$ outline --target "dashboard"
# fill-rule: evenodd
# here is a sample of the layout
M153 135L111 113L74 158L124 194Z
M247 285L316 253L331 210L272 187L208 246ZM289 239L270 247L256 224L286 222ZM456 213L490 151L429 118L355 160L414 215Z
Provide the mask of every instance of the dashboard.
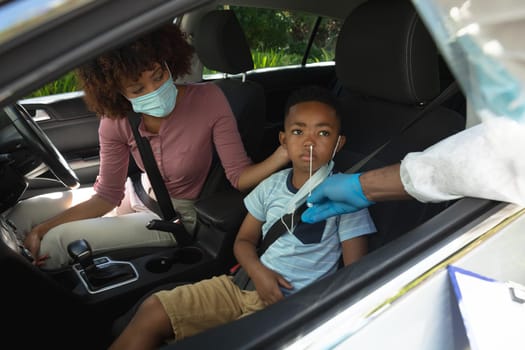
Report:
M33 259L30 252L23 246L22 242L19 238L16 233L16 229L14 225L2 216L0 219L0 227L1 239L3 243L14 251L26 257L28 260L33 261Z

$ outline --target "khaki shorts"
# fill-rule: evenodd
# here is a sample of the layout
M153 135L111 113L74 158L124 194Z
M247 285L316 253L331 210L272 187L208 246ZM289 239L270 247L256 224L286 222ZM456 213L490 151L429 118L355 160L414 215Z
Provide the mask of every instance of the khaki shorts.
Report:
M155 293L163 306L170 319L176 340L180 340L206 330L226 323L247 315L264 308L264 304L256 291L244 291L234 284L231 277L227 275L222 275L193 284L183 285L168 291L162 291Z

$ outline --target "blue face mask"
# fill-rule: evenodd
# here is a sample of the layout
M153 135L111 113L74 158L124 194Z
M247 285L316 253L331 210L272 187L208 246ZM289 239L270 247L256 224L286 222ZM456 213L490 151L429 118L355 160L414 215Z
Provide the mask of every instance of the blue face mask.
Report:
M156 90L150 93L134 98L127 99L132 103L132 107L135 112L162 118L167 116L172 112L175 107L178 91L171 77Z

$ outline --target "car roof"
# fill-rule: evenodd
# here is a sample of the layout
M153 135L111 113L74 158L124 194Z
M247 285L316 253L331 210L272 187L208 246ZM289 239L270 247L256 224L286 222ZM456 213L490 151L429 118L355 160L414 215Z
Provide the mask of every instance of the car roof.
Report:
M126 40L140 35L155 27L199 6L211 2L207 0L164 0L131 2L123 0L113 1L91 1L80 7L72 7L70 11L57 17L50 17L37 26L33 26L28 30L21 30L0 43L0 66L4 67L0 80L0 106L8 105L44 84L53 80L91 58L122 43ZM5 5L0 7L0 22L11 15ZM19 0L7 4L22 2ZM68 36L67 33L76 33Z

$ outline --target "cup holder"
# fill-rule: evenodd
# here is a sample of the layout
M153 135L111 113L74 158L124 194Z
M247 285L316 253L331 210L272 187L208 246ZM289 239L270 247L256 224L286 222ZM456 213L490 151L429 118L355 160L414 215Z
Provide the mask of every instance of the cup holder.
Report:
M203 253L201 249L196 247L184 247L174 250L172 254L167 254L153 258L148 261L145 266L148 271L155 273L161 273L166 272L175 264L193 264L201 261L203 257Z

